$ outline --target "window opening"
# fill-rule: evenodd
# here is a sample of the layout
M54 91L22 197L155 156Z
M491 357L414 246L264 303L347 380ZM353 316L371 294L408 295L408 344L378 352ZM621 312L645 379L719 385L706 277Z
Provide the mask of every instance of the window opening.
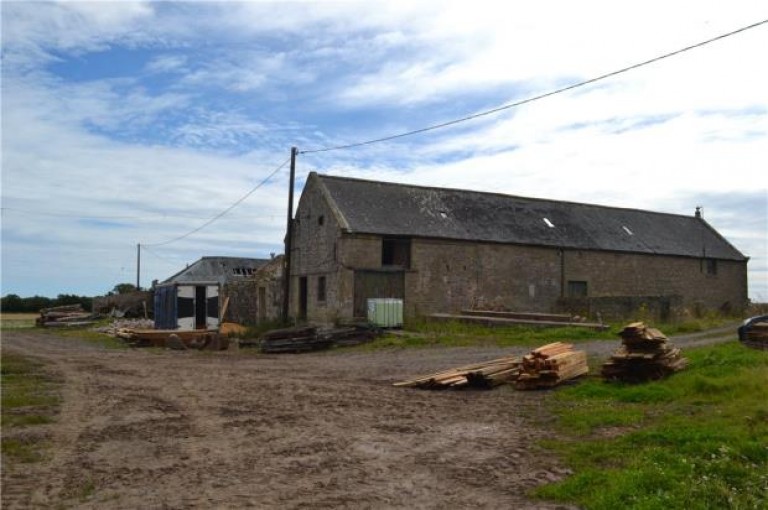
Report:
M319 276L317 284L317 300L320 302L326 302L326 276Z
M568 297L587 297L588 293L587 281L568 281Z
M382 241L382 266L397 266L405 268L410 268L411 243L410 238L395 238L385 237Z

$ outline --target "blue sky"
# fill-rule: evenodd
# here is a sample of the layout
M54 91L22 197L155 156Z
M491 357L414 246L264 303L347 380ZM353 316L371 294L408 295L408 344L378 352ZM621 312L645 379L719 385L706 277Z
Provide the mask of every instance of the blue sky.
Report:
M141 285L167 277L204 255L265 257L282 251L288 172L284 169L227 214L199 232L167 244L222 212L287 160L292 145L304 150L377 138L459 118L596 76L768 18L763 1L644 2L544 1L519 5L494 2L115 2L2 2L2 295L102 294L118 283L136 281L136 243L143 243ZM298 190L310 171L366 178L480 190L687 214L702 206L705 218L750 259L750 298L768 302L768 100L764 50L768 45L768 24L712 44L596 84L440 130L349 150L300 155L297 166Z

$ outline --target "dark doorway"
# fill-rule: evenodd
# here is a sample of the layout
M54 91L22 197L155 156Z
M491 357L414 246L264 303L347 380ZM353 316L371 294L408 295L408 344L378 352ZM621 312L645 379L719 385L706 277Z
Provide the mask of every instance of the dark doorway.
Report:
M370 298L395 298L404 299L404 271L355 271L354 292L354 317L367 317L367 300Z
M299 320L306 320L307 316L308 302L308 294L307 277L299 277L299 312L298 316Z
M207 312L206 290L206 286L195 286L195 329L206 329L206 310Z

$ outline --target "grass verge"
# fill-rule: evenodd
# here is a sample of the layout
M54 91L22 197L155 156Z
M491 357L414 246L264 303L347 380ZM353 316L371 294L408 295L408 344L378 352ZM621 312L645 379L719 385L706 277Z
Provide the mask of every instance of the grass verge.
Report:
M573 503L589 509L641 508L646 509L692 508L768 508L768 353L749 349L735 342L715 346L688 350L684 353L691 361L689 368L665 380L639 385L609 384L594 376L571 388L561 390L553 400L564 439L549 441L545 444L563 455L575 474L561 482L539 488L534 494L542 498Z
M112 337L104 333L91 330L94 326L86 327L56 328L39 328L38 331L48 334L64 338L79 340L106 348L111 349L123 349L128 348L127 344L119 338Z
M40 315L36 313L16 313L2 312L0 315L0 329L4 330L34 328L35 326L35 319Z
M0 379L2 383L1 416L0 421L3 429L2 440L2 452L4 464L35 462L41 460L46 443L34 431L34 426L53 422L61 399L57 393L59 382L45 370L44 365L31 359L2 351L0 355Z
M488 327L483 325L451 321L444 322L422 320L409 322L404 329L396 334L388 334L365 345L365 349L376 350L386 348L416 348L436 346L452 347L489 346L505 347L514 346L533 347L559 341L575 343L597 340L619 340L618 334L629 321L607 324L608 329L602 331L576 326L555 327L515 326ZM732 327L735 335L735 318L720 315L666 324L650 324L670 336L697 333L728 325Z

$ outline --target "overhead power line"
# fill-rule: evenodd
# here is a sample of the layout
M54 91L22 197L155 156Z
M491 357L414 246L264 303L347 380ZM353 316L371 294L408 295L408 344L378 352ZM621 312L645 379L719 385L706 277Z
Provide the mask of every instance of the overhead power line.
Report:
M177 237L158 243L140 243L144 247L148 246L153 247L163 246L186 238L212 224L245 200L258 189L268 182L271 178L287 165L291 158L288 158L271 172L268 176L261 181L249 191L224 210L201 225Z
M720 35L650 59L564 87L495 108L438 124L380 138L347 144L300 151L299 154L308 154L347 149L383 142L414 135L450 126L497 113L591 84L620 74L628 72L712 43L763 25L768 23L768 19L760 21Z
M206 216L198 216L178 214L157 213L153 215L138 216L124 215L86 215L75 213L59 211L42 211L10 207L1 207L0 211L4 212L8 211L23 214L39 216L45 216L67 218L71 218L81 220L93 220L97 221L106 220L122 220L145 221L155 221L159 219L210 219ZM274 213L269 215L259 216L248 215L249 219L257 217L264 218L275 218Z

